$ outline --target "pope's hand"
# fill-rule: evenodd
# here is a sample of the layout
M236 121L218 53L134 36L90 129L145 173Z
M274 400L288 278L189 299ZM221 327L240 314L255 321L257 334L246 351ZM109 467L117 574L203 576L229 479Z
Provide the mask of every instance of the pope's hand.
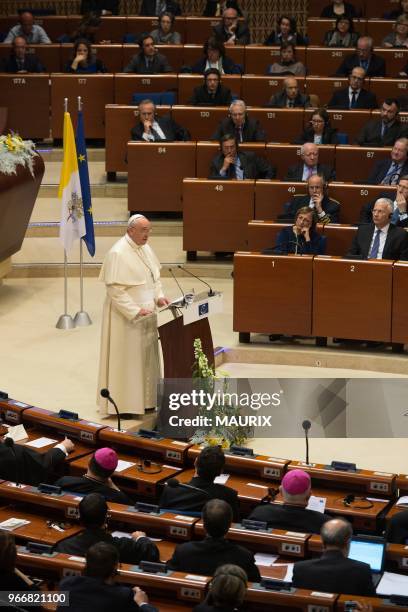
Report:
M170 299L169 301L166 297L161 297L163 298L158 298L157 302L157 306L161 307L166 306L170 303Z
M146 316L152 314L152 310L146 309L145 308L141 308L137 316Z

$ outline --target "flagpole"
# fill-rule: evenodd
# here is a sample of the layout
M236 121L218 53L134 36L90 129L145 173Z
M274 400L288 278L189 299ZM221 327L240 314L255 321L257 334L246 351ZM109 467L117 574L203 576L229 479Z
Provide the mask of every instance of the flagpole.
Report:
M56 326L57 329L71 329L75 327L74 321L67 311L68 311L68 268L67 253L64 248L64 314L61 315L58 320ZM68 110L68 98L64 98L64 115Z
M82 326L87 326L92 325L92 321L88 313L84 311L83 302L84 293L83 288L83 241L80 237L80 310L76 314L74 318L74 323L77 327ZM81 96L78 96L78 112L82 111L82 101Z

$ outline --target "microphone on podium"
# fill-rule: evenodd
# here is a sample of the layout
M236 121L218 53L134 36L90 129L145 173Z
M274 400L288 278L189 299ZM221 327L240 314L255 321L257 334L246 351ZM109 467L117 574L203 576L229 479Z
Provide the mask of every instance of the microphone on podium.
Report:
M209 288L208 296L211 297L215 295L215 293L210 285L205 281L198 276L194 274L190 271L182 266L183 265L178 265L177 267L198 280Z

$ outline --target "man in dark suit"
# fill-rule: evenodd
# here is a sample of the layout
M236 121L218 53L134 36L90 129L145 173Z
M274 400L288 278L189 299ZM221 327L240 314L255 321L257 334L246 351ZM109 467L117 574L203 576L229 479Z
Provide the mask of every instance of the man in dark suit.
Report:
M400 511L396 514L393 515L389 521L387 521L386 534L386 538L387 542L391 543L400 544L404 544L404 545L408 543L408 510L405 509Z
M114 537L106 530L108 507L105 499L99 493L91 493L83 498L79 504L79 510L80 520L85 529L77 534L59 542L56 550L66 554L83 556L92 545L102 541L111 544L117 549L121 562L135 564L142 560L159 561L159 552L157 546L141 531L135 531L128 537Z
M171 0L142 0L141 7L139 13L140 16L158 16L164 12L169 12L176 16L181 14L181 9L178 2Z
M149 74L167 73L172 71L172 67L170 66L166 57L158 52L155 46L153 38L148 34L145 34L139 42L140 52L133 56L129 64L125 67L124 72L126 73Z
M204 84L194 88L192 96L188 103L195 106L224 106L229 105L232 101L232 95L230 89L223 87L221 83L221 75L218 69L210 68L204 72Z
M393 202L386 198L379 198L375 203L372 213L373 223L360 225L353 239L351 247L346 256L352 257L355 256L364 259L408 260L408 234L403 228L395 226L391 222L393 211Z
M320 532L324 548L323 554L318 558L295 563L293 573L293 586L297 588L311 589L316 591L365 596L375 596L375 589L369 564L347 558L348 556L350 543L353 533L351 524L343 519L333 519L323 525Z
M238 12L238 16L242 17L242 12L240 8L237 0L206 0L206 5L203 12L203 17L213 17L221 15L223 11L227 8L233 8Z
M313 143L306 143L300 147L300 155L303 163L290 166L286 175L283 181L290 181L294 182L299 181L307 181L310 176L317 174L322 175L327 183L328 182L335 179L335 172L333 168L323 164L319 164L319 150L317 145Z
M395 142L390 155L391 159L387 159L379 160L375 163L366 183L371 184L393 185L398 184L401 175L408 174L408 138L400 138Z
M333 109L351 110L356 109L371 109L379 107L375 94L363 88L365 76L365 72L363 68L359 67L354 67L349 77L349 87L339 90L334 92L328 104L328 108Z
M212 160L210 169L209 178L217 180L227 180L234 179L238 180L251 179L273 179L276 175L276 169L271 166L265 159L257 156L252 152L240 151L237 142L232 134L227 134L220 139L220 146L221 150Z
M358 39L356 53L346 56L334 75L337 76L349 76L353 68L357 66L363 68L367 77L385 77L386 72L385 61L381 56L373 53L373 39L368 36L363 36Z
M311 107L310 96L300 93L298 83L296 77L287 77L284 81L284 89L276 94L272 95L266 106L277 108L306 108Z
M22 37L17 36L12 43L12 51L9 57L4 58L0 65L0 72L13 73L40 73L45 72L45 69L36 55L28 52L26 40Z
M260 575L253 554L245 548L229 541L225 538L232 522L232 510L228 503L219 499L214 499L207 502L203 509L202 515L206 536L205 540L182 543L177 546L172 557L168 562L168 567L173 570L190 572L205 575L212 575L219 566L230 563L237 565L244 569L250 581L260 582Z
M315 222L323 224L334 223L339 223L340 205L338 201L330 199L327 193L327 183L322 175L313 175L307 180L308 194L300 195L295 195L289 203L285 207L284 218L290 221L294 221L297 211L301 208L308 207L313 211Z
M265 522L272 528L279 529L313 533L319 534L323 524L331 518L328 515L312 510L306 508L311 492L311 480L309 474L299 469L288 471L283 478L279 489L283 499L283 504L274 503L266 504L262 504L256 507L249 516L250 519Z
M393 212L391 220L391 224L401 227L408 227L408 175L402 175L399 181L395 194L391 195L390 192L382 192L379 197L393 199ZM375 201L372 201L362 207L360 214L360 223L372 223L373 221L372 212L374 207Z
M225 134L234 134L238 143L245 142L262 142L266 141L266 134L258 120L250 118L247 113L245 102L242 100L234 100L229 107L229 116L221 121L211 139L219 141Z
M139 121L131 130L131 139L135 141L157 142L186 141L190 140L190 134L186 129L180 126L169 116L160 117L156 116L154 103L151 100L147 99L140 102L138 111Z
M223 14L222 22L213 28L213 34L226 45L246 45L250 44L250 32L248 26L244 23L239 21L238 17L238 13L236 9L232 7L224 9Z
M195 475L189 482L187 487L181 485L173 487L168 485L164 488L160 501L160 508L176 509L182 511L201 512L204 505L211 499L217 498L226 501L232 508L234 520L238 520L239 512L238 496L235 490L222 484L214 483L214 479L222 473L225 463L225 457L222 449L218 446L211 446L203 449L195 462Z
M365 147L378 147L393 146L396 140L402 137L407 136L408 128L400 122L399 114L400 106L399 101L395 98L386 98L383 103L380 110L380 118L371 120L364 125L356 139L356 143Z
M83 16L91 12L95 12L102 15L119 15L119 0L81 0L80 11Z

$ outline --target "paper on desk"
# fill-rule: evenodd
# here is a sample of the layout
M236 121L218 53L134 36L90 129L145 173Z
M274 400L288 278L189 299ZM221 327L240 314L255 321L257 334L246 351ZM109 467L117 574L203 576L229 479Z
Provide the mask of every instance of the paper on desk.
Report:
M376 591L377 595L399 595L408 596L408 576L390 572L384 572L383 576L380 581L377 587Z
M258 565L265 566L269 566L273 565L278 558L278 555L274 555L263 553L256 553L255 556L255 564Z
M292 582L293 578L293 575L294 563L289 563L287 569L285 576L283 580L286 582Z
M230 475L228 474L221 474L215 478L213 482L217 484L225 484L229 478Z
M45 437L39 437L41 438L34 439L26 443L25 445L28 446L35 448L40 448L53 444L57 443L57 440L52 439Z
M21 424L11 427L9 427L8 432L5 436L6 438L10 438L14 440L14 442L17 442L28 438L28 435L23 425Z
M401 496L396 503L396 506L408 506L408 496Z
M8 530L11 531L18 528L26 525L30 523L30 521L24 519L16 518L10 518L2 522L0 522L0 529Z
M313 510L324 514L327 499L323 497L319 497L317 496L311 495L309 499L307 504L306 509Z
M111 533L112 537L121 538L130 538L131 540L132 536L131 533L117 530Z
M118 462L115 472L121 472L136 465L135 463L122 460L118 460Z

